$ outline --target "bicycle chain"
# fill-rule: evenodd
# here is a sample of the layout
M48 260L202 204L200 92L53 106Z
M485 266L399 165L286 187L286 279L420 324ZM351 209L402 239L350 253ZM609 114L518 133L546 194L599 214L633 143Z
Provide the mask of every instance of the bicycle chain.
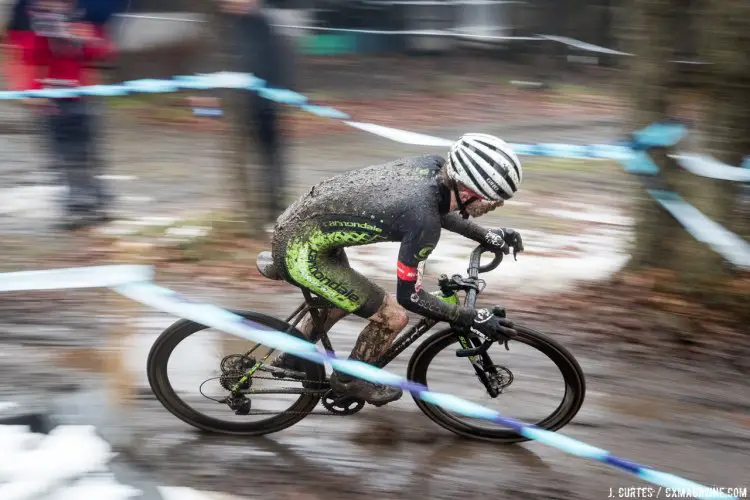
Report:
M312 415L342 417L347 415L338 414L326 409L322 412L318 412L312 411L308 412L292 411L251 410L247 416L256 415L277 415L281 414L296 415ZM254 380L292 381L301 383L308 382L318 384L322 382L315 380L290 378L286 377L274 377L252 376L253 381ZM244 395L261 394L270 394L268 393L240 392ZM272 393L283 394L290 394L276 391ZM321 396L325 396L325 392L322 392Z

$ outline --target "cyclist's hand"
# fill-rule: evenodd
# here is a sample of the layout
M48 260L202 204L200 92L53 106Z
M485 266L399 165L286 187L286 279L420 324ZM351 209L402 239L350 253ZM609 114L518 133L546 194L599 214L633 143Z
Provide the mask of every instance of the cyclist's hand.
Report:
M520 233L512 229L505 228L488 230L485 236L485 241L484 246L495 253L499 253L501 252L507 256L512 248L513 250L514 259L518 252L523 252L523 243Z
M480 309L476 310L476 314L473 322L472 327L481 333L493 338L500 340L507 338L511 339L516 337L517 333L513 328L513 323L505 318L505 309L497 306L491 309Z
M505 233L503 229L492 229L487 231L484 237L484 241L483 246L489 250L497 254L500 253L508 255L509 251L509 248L505 240Z
M504 240L508 247L513 248L514 259L518 253L524 251L523 242L520 233L512 229L508 228L503 228L504 236Z

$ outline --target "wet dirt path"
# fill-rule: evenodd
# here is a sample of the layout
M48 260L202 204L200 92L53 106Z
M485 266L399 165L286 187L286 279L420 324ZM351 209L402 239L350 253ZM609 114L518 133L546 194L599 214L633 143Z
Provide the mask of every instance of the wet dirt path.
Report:
M438 499L465 496L472 498L605 498L610 487L641 486L641 481L601 465L569 456L539 444L496 445L457 438L423 416L408 396L395 403L379 409L369 406L353 417L312 416L290 429L262 438L200 437L189 428L164 414L155 402L141 402L134 414L142 422L150 422L133 454L180 483L187 482L204 489L208 486L238 494L252 493L257 488L278 490L278 484L312 493L311 498L346 498L358 493L379 498L410 498L416 494ZM728 486L744 486L749 468L744 457L750 442L749 408L742 383L719 373L709 373L704 369L680 370L666 363L652 366L598 357L596 347L570 344L588 379L588 398L576 419L562 433L647 465L699 481ZM541 395L554 391L556 381L539 358L513 359L513 348L509 359L525 392ZM333 345L345 351L352 345L362 322L346 320L337 327ZM479 402L461 381L445 372L432 382L440 389ZM389 370L403 375L411 348L389 366ZM258 309L278 314L280 301L276 295L266 305L258 304ZM177 471L160 463L189 462L188 470ZM567 345L567 335L552 335ZM303 486L293 484L298 474ZM281 310L291 310L293 302Z
M163 483L256 498L349 498L358 494L380 499L411 498L417 494L436 499L463 497L482 499L499 498L597 499L609 497L609 488L649 486L644 482L601 464L570 456L537 443L499 445L460 438L430 422L417 408L409 396L383 408L368 407L352 417L311 416L289 429L265 437L241 438L201 434L167 413L148 393L144 371L145 356L156 335L176 319L154 311L143 311L126 346L127 362L141 395L129 410L120 414L118 424L127 428L130 437L123 456ZM747 450L750 443L750 409L745 382L736 374L701 366L688 367L654 355L645 361L612 358L568 331L575 325L533 323L529 325L549 332L574 352L587 377L587 399L575 420L560 432L629 459L706 484L721 486L747 486ZM14 324L4 326L0 361L5 391L18 392L19 386L32 398L50 397L64 408L76 401L79 421L97 422L105 393L100 367L90 366L93 346L106 344L104 317L93 323L76 314L53 321L41 320L38 314L18 315ZM299 295L278 289L249 298L181 284L170 285L192 299L209 301L227 308L248 307L279 316L292 310ZM509 358L524 392L540 398L555 388L547 367L512 347ZM335 330L334 347L347 352L363 323L346 319ZM433 381L440 389L479 402L465 384L446 372ZM395 373L404 374L411 347L387 368ZM56 339L68 339L68 347L63 347ZM189 358L176 358L190 364Z

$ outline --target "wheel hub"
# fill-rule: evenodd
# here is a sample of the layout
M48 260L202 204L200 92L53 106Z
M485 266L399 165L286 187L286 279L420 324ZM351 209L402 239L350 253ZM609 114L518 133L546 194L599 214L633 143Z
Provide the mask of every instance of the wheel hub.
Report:
M485 372L487 377L490 395L494 398L501 394L505 388L511 385L513 381L513 375L511 371L505 367L498 365L493 365L485 369Z

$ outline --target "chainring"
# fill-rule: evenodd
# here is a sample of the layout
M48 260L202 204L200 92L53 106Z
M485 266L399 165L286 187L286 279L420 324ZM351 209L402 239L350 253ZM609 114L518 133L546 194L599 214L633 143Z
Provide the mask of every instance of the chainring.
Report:
M365 403L363 400L347 396L342 396L336 393L332 390L329 390L321 400L324 407L333 414L338 415L352 415L358 412L364 408Z

